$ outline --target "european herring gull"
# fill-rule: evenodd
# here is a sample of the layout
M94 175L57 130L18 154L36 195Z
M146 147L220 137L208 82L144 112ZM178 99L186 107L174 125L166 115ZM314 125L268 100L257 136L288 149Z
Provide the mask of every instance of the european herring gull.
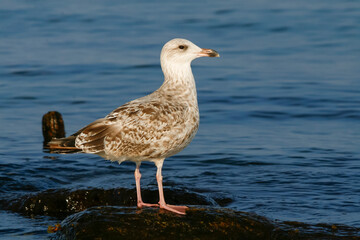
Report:
M147 207L159 207L180 214L185 214L187 206L177 206L166 204L163 193L162 176L162 167L165 159L181 151L192 141L199 127L199 114L195 82L191 68L191 61L200 57L220 57L216 50L201 48L187 40L178 38L169 41L163 47L161 53L161 66L164 76L164 81L160 88L148 95L129 102L119 107L103 118L97 120L67 138L53 139L49 144L50 149L77 149L85 153L90 153L99 155L106 159L120 163L126 160L132 161L136 163L135 175L137 195L137 204L138 208ZM142 161L149 161L154 162L157 168L156 178L158 183L159 197L159 204L149 204L142 201L140 186L141 174L139 169Z

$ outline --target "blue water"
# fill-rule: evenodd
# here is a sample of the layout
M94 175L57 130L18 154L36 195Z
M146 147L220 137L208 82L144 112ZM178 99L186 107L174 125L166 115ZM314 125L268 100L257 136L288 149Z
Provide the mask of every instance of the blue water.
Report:
M193 70L197 84L201 122L199 131L193 142L182 152L166 160L163 168L164 186L178 187L210 196L222 195L234 200L226 207L256 213L273 219L303 221L309 223L337 223L360 227L360 3L356 1L310 1L263 1L184 1L176 3L169 1L48 1L2 0L0 6L0 198L52 189L101 187L106 188L126 187L134 188L133 163L116 164L104 160L97 156L84 154L64 155L50 154L42 151L41 116L48 111L57 110L63 114L68 135L123 104L156 90L162 84L162 73L158 63L162 44L175 37L187 38L201 47L216 49L222 57L214 59L199 59L193 62ZM56 223L56 219L45 217L28 218L0 209L0 238L34 239L47 238L47 225ZM142 165L142 184L144 188L156 186L155 167L148 163Z

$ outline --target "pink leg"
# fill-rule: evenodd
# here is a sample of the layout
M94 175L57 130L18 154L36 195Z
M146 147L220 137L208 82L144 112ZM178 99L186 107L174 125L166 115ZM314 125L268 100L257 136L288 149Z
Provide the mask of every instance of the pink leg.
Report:
M155 163L157 167L157 172L156 176L158 184L159 192L159 202L160 208L166 209L167 210L178 214L185 215L186 213L186 209L188 209L188 207L184 206L177 206L166 204L164 197L163 191L163 187L162 182L163 178L161 172L164 159L160 162L157 162Z
M139 170L140 164L137 164L136 167L135 174L134 172L136 182L137 198L137 206L138 208L147 207L159 207L159 205L157 204L151 204L145 203L142 201L141 192L140 183L141 175Z

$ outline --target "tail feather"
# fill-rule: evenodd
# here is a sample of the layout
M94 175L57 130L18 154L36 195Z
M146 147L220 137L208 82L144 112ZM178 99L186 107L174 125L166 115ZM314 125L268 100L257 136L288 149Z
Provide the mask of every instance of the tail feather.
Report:
M49 146L53 146L70 147L75 147L75 136L68 136L70 137L62 138L53 138L48 144Z
M70 153L83 151L75 146L75 142L76 136L73 135L65 138L54 138L47 144L46 148L50 149L50 151L56 151Z

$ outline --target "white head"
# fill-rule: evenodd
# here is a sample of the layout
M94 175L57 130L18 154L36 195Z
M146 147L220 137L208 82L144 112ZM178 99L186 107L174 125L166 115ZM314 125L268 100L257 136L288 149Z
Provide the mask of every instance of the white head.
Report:
M184 39L177 38L171 40L164 45L161 52L161 63L162 67L167 66L190 65L191 61L197 58L202 57L219 57L219 54L214 50L201 48L197 46L188 40Z

